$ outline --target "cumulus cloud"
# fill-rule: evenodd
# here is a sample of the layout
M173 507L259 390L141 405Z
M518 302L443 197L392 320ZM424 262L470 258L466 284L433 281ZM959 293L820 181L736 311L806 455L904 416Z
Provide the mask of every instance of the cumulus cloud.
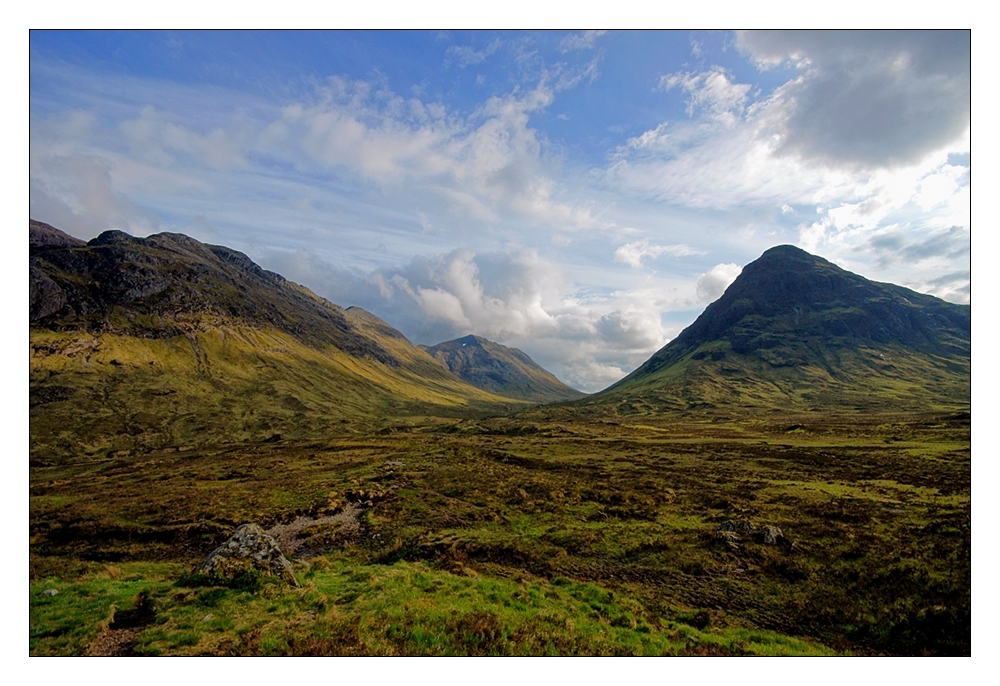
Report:
M308 281L319 294L343 305L358 305L377 314L416 343L433 344L472 333L522 349L565 382L592 393L624 377L677 334L680 326L663 322L662 312L694 306L692 293L676 282L648 281L631 289L594 296L580 293L560 267L529 249L512 249L504 252L480 253L461 249L437 256L419 256L402 265L370 271L339 270L308 253L268 253L262 263L294 280Z
M743 268L738 265L730 263L717 265L699 277L696 283L696 293L698 302L705 304L711 303L719 298L733 281L741 274Z
M773 130L781 139L778 151L833 164L841 163L874 168L912 164L961 136L970 124L970 31L750 31L737 34L737 48L764 67L780 64L792 64L801 74L778 89L771 111L776 120Z
M909 262L925 251L940 250L939 259L919 262L930 278L955 271L970 224L968 32L777 32L749 32L738 34L737 47L763 70L783 65L791 77L769 92L752 89L716 66L700 72L678 72L661 76L661 87L686 93L688 120L662 122L618 146L607 169L607 180L625 193L679 208L733 212L760 218L759 241L780 227L802 247L881 280L906 280L904 272L891 266ZM892 230L906 236L903 248L891 253L870 240ZM963 230L942 239L955 226Z
M656 258L664 254L679 257L700 254L700 252L686 245L681 244L671 245L651 245L648 240L640 240L620 246L615 252L613 261L626 264L634 268L641 268L643 258Z

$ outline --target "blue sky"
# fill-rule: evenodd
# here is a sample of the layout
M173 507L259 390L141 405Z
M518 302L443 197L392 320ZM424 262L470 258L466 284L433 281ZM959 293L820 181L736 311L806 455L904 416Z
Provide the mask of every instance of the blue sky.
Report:
M600 390L635 368L686 326L759 254L775 244L792 243L875 280L894 282L959 303L970 300L970 57L968 32L497 32L32 32L30 36L30 215L87 240L112 227L140 235L172 230L233 248L340 305L361 305L423 345L473 333L522 349L565 381L585 391Z

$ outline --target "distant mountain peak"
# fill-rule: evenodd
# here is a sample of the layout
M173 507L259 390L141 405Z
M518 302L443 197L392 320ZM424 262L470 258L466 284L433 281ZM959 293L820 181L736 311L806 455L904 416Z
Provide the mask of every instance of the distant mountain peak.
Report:
M424 348L437 362L466 382L493 393L538 402L552 402L582 398L584 394L564 384L520 350L508 347L472 334L460 338Z

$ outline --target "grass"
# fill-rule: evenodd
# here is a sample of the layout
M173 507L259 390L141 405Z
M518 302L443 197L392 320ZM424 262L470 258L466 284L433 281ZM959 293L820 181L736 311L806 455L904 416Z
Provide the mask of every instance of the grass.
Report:
M94 459L125 451L142 451L235 441L260 442L274 437L303 438L343 431L367 432L431 408L436 415L474 416L527 405L473 388L451 376L428 358L409 360L408 346L388 337L384 343L404 361L396 368L353 357L334 347L307 344L282 331L184 321L190 332L161 338L138 338L126 335L31 330L31 451L35 459Z
M557 577L551 581L525 576L516 579L471 577L436 569L424 563L400 561L389 565L360 565L335 554L324 558L300 574L303 585L299 590L270 585L256 593L225 588L187 588L173 581L170 568L145 568L142 581L132 575L114 582L93 575L68 584L51 578L32 583L32 655L77 654L111 622L116 607L128 607L134 595L145 593L154 600L156 616L131 649L136 655L304 655L628 655L735 654L829 655L834 652L819 643L743 627L711 626L709 615L674 611L671 620L652 613L634 598L598 585Z
M90 459L47 457L31 467L31 554L32 654L79 654L109 620L110 605L126 607L144 590L155 599L156 621L140 631L131 650L140 654L932 654L968 654L970 638L970 462L967 414L748 415L728 423L680 421L667 415L617 416L585 421L557 415L558 408L542 408L516 417L446 421L415 416L377 433L331 433L319 439L224 443L127 451ZM182 585L182 576L239 524L252 520L266 527L302 516L332 515L350 501L363 509L360 529L348 536L312 531L312 555L295 567L302 589L266 585L257 592ZM743 518L778 526L795 545L791 549L754 543L732 550L711 540L719 521Z

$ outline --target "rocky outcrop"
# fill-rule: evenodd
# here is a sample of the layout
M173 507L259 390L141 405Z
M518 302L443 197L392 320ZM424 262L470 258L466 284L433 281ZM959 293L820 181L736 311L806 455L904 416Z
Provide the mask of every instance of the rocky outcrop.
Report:
M784 542L785 538L780 528L769 525L764 525L755 533L755 540L766 545L777 545Z
M196 574L218 577L228 580L235 580L241 577L254 577L263 576L276 577L297 588L298 583L293 574L291 564L284 556L274 538L263 531L258 525L250 523L240 526L228 540L209 554L195 571Z
M790 547L794 544L785 537L779 527L771 525L756 526L748 520L726 520L719 524L712 537L713 541L720 543L731 549L736 550L743 548L744 542L748 540L765 545L778 545Z
M35 248L54 247L77 247L84 246L85 242L69 235L62 231L45 223L33 220L29 220L29 247Z
M61 288L41 270L32 265L29 268L29 318L31 322L47 317L63 309L67 304L67 299Z

